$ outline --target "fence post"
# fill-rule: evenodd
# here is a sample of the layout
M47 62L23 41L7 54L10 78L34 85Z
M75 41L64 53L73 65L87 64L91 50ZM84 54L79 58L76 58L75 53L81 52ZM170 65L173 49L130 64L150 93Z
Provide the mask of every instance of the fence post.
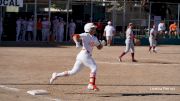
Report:
M150 25L151 21L151 8L152 2L150 2L149 15L148 28L148 35L150 32L150 27L151 23Z

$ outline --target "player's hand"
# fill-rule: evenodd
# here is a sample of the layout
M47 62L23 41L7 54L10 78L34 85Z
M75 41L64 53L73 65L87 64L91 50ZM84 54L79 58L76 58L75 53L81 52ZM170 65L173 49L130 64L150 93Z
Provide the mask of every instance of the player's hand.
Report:
M76 48L81 48L80 42L76 42Z

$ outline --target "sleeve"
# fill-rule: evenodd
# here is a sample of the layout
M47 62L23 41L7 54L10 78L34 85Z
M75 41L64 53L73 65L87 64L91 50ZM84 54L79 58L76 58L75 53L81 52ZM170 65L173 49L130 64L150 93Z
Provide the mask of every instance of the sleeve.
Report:
M81 39L86 36L88 35L86 33L83 33L79 34L79 35Z
M130 36L131 32L131 30L129 29L127 29L126 34L128 36Z
M96 36L95 38L95 46L99 46L101 44L98 40Z

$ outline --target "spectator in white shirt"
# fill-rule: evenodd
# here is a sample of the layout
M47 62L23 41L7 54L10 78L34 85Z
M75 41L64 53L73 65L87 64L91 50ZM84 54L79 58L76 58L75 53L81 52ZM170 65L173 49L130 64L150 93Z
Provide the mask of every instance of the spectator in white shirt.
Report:
M112 39L115 34L115 29L112 25L112 22L110 21L108 21L108 25L105 26L104 32L104 36L106 36L107 44L109 47L112 43Z
M34 23L32 19L33 18L29 18L29 21L27 23L27 31L26 36L25 36L27 41L32 41L33 39L33 35Z
M72 35L75 34L76 25L73 20L72 18L71 21L69 24L69 35L71 41L72 39Z

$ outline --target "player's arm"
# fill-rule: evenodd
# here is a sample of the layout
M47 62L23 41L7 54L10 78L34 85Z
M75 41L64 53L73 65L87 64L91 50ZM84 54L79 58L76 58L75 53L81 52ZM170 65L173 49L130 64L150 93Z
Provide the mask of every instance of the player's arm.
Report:
M74 34L72 35L73 39L74 43L75 41L76 47L77 48L81 47L80 46L80 35L78 34Z
M96 38L95 45L97 48L99 50L103 48L103 46L100 41Z
M76 43L79 42L80 38L80 35L78 34L73 34L72 37L73 37L73 41Z

